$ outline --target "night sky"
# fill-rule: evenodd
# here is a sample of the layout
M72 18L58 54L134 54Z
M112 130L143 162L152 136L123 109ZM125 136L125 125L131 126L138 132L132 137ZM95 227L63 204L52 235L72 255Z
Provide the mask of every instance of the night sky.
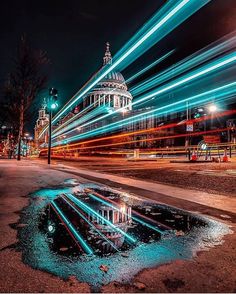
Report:
M24 32L30 41L32 46L46 51L51 62L49 86L58 88L61 105L71 97L101 65L106 41L111 42L111 51L113 56L129 39L155 12L165 1L161 0L95 0L29 1L25 0L15 1L8 1L1 1L0 18L0 36L1 40L0 53L0 87L2 87L5 77L12 67L12 60L20 37ZM161 65L165 67L188 55L228 33L236 29L236 0L213 0L196 13L150 50L123 73L126 78L142 66L147 64L169 50L177 48L176 52L168 62ZM42 97L38 97L38 103ZM162 67L155 69L156 71Z

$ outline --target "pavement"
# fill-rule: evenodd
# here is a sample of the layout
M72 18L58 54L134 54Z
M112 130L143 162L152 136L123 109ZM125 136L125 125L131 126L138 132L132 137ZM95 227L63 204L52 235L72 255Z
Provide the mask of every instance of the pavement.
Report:
M68 162L53 162L50 168L43 160L23 160L19 162L12 160L0 160L0 229L2 238L0 238L0 262L1 266L0 277L0 292L91 292L90 285L82 283L72 277L66 281L42 271L36 270L23 263L20 250L15 250L18 241L17 230L17 225L19 221L19 214L24 207L28 206L30 199L30 193L43 187L59 185L66 179L73 177L82 182L92 181L102 183L134 194L140 197L148 198L202 214L220 220L229 225L234 233L224 237L224 242L209 250L200 252L191 260L180 260L158 267L144 270L135 276L129 284L112 283L103 287L102 292L231 292L235 292L236 288L235 278L236 274L236 258L235 249L236 242L235 225L236 221L235 212L235 198L225 195L208 193L190 189L186 189L138 179L133 179L102 171L95 170L94 165L91 171L91 163L85 162L87 169L72 165ZM117 165L124 169L124 164L117 160ZM111 169L115 161L108 164ZM104 169L106 165L101 163Z
M232 158L230 162L224 163L209 162L197 163L182 163L180 162L174 163L168 158L159 159L154 161L130 161L124 158L92 157L78 157L77 159L69 160L53 159L54 164L62 164L80 169L85 169L109 174L113 174L129 178L133 178L146 181L147 182L153 182L186 189L197 190L211 194L215 194L229 196L236 196L236 187L235 183L236 169L236 158Z
M148 192L154 192L171 197L189 201L207 206L211 208L216 208L228 212L232 213L236 213L236 198L229 197L222 195L212 194L200 191L180 188L161 184L157 183L149 182L142 180L133 179L116 175L109 174L107 173L88 170L72 167L65 164L60 164L60 166L57 170L73 172L78 175L88 177L93 177L97 182L101 179L112 182L117 183L131 187L139 188L147 191Z

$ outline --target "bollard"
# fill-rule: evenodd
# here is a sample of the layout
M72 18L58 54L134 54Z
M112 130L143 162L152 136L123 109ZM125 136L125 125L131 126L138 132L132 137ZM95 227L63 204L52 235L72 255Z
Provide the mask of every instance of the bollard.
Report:
M224 149L224 154L222 160L224 162L228 162L229 160L227 154L227 148Z
M191 158L191 161L195 162L196 160L197 162L197 156L194 148L193 150Z

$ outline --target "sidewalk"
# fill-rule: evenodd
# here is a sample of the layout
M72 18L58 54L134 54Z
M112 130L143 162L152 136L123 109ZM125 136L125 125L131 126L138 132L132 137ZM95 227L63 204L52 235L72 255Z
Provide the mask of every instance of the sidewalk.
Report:
M103 182L108 185L115 187L130 187L134 193L143 192L143 196L152 194L153 199L160 193L161 197L165 199L170 198L178 202L190 203L202 193L202 202L205 206L203 193L195 191L176 188L144 181L131 179L108 174L70 167L66 165L53 164L49 167L46 162L23 160L19 162L12 160L0 160L0 188L1 192L0 203L0 212L1 216L0 229L3 236L0 240L0 261L2 268L0 275L0 292L5 293L13 292L32 293L53 293L57 292L64 293L82 293L91 291L89 284L79 282L73 275L65 280L44 271L34 269L23 263L21 250L16 250L15 247L18 243L17 231L21 229L19 222L19 213L23 208L28 206L31 200L30 193L39 189L61 185L67 178L77 178L80 183L92 181ZM236 233L225 236L223 243L199 254L190 260L179 260L160 266L145 269L134 277L129 284L115 282L104 286L102 291L108 293L120 292L132 293L139 292L134 283L145 283L145 293L158 292L170 292L168 286L180 282L179 292L188 293L225 292L230 293L235 291L235 272L236 266L235 251ZM235 227L231 217L228 221L233 231ZM195 211L199 211L200 204L192 204L197 207ZM219 201L219 195L211 195ZM232 201L233 208L233 198L223 197ZM223 198L221 198L222 208L224 207ZM211 210L206 206L207 213ZM89 175L95 178L90 180ZM103 275L109 275L109 271ZM176 292L173 288L172 292Z
M171 197L189 201L217 209L232 213L236 213L236 198L220 195L214 194L210 194L205 192L194 190L185 189L162 184L129 178L100 172L95 172L90 170L74 168L70 166L63 164L59 164L56 169L63 171L73 171L77 174L83 176L90 176L99 179L105 179L116 183L125 185L146 190L147 191L153 192Z

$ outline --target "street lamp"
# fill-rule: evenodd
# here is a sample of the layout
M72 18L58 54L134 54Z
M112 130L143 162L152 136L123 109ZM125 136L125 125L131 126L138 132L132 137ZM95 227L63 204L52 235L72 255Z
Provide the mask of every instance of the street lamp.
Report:
M213 113L217 111L217 106L214 104L210 104L212 105L209 105L208 109L210 113Z
M212 130L213 122L214 114L218 109L216 105L214 104L210 104L208 107L208 111L211 115L211 123L210 124Z
M24 134L26 143L26 151L25 156L27 159L28 151L28 139L30 135L28 132Z
M49 91L49 99L48 103L49 115L49 129L48 146L48 164L52 163L51 162L51 142L52 124L52 114L53 110L54 110L58 107L57 98L58 91L54 88L50 88Z

